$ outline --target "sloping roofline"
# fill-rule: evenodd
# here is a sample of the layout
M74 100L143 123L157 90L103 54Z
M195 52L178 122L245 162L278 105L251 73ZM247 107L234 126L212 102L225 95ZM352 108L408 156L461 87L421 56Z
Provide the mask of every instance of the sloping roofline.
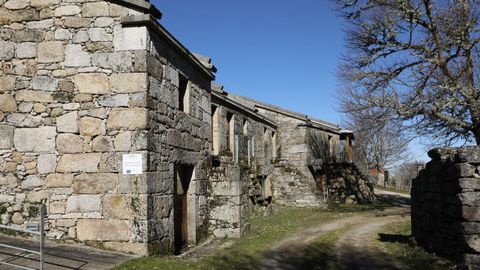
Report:
M255 108L259 108L267 110L300 120L305 121L307 126L310 126L315 128L326 129L329 131L340 134L340 128L338 125L322 120L310 117L310 116L296 112L291 111L280 107L259 101L248 97L237 95L231 95L233 96L247 101L253 103Z
M213 97L217 98L233 106L254 118L260 119L261 121L265 122L275 129L277 128L277 124L272 120L260 114L255 110L236 101L229 98L227 92L223 92L213 91L211 93Z
M182 55L199 70L212 80L215 80L215 75L196 57L179 41L167 30L153 17L149 14L141 14L137 15L130 15L122 18L121 22L123 26L146 26L153 31L165 39L167 43L168 43L174 47L178 53Z
M141 11L146 14L131 15L121 18L122 25L127 26L132 26L145 25L154 31L162 37L182 55L198 69L213 81L215 79L215 75L192 53L180 42L157 21L162 17L162 13L154 5L150 3L150 0L105 0L125 7L126 7ZM215 72L216 68L211 70Z
M113 3L123 6L137 10L150 14L157 19L161 19L162 15L162 14L159 9L157 9L154 5L150 3L150 0L105 0Z

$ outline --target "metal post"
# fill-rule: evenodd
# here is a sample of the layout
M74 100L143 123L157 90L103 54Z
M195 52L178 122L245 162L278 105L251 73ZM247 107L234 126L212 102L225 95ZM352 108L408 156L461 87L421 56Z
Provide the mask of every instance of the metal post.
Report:
M46 210L44 205L42 205L40 209L40 270L44 270L45 269L44 266L45 261L44 254L44 246L45 226L45 218Z

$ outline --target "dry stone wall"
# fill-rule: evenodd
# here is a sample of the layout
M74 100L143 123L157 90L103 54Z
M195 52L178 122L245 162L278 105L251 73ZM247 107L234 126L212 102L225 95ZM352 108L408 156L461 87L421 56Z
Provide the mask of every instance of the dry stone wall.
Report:
M221 166L213 167L210 172L209 185L208 207L209 211L209 233L216 237L240 237L242 233L246 215L247 200L243 195L248 194L248 183L243 176L244 171L228 157L223 157Z
M305 121L273 111L260 108L260 112L273 119L278 123L278 137L280 157L280 166L276 166L274 173L270 176L271 180L274 184L274 198L279 203L290 205L317 207L326 203L322 190L319 190L316 184L316 180L309 167L311 161L315 159L308 138L309 133L312 129L305 125ZM323 131L318 131L326 136L330 135L335 141L339 140L338 134L330 133Z
M263 185L258 180L265 179L271 172L274 165L272 140L268 140L276 131L276 125L268 119L264 119L254 111L244 107L225 96L218 94L212 94L212 102L215 107L214 120L214 136L220 148L219 154L215 156L209 176L208 202L209 222L209 233L216 237L239 237L244 230L245 218L255 210L261 210L271 202L271 187ZM234 140L234 136L238 141L237 146L232 149L228 142ZM231 136L230 140L227 136Z
M442 148L429 151L430 161L413 182L411 194L412 198L412 231L418 243L428 250L445 257L451 258L465 264L472 269L478 269L480 265L480 165L480 148L476 147L466 148Z
M339 169L343 167L341 163L335 164L341 143L340 130L337 126L313 119L307 116L271 105L256 101L246 97L231 95L231 98L239 102L257 110L259 114L265 116L277 124L276 139L276 162L272 173L267 176L267 183L272 183L274 201L281 204L314 207L322 206L330 202L330 197L336 197L340 194L329 194L340 189L328 186L329 184L342 182L344 187L348 181L336 181L336 179L324 179L328 177L325 172L327 168L338 165ZM365 192L371 192L365 180L353 174L349 176L355 178ZM357 194L348 194L355 198Z
M149 51L145 56L149 75L149 96L150 128L148 134L148 143L150 150L150 158L149 162L151 174L148 179L151 190L149 210L149 240L154 249L164 250L172 250L174 246L174 216L173 205L177 178L176 165L195 167L194 176L189 184L188 195L188 245L195 245L199 239L206 237L207 233L207 176L210 165L211 130L210 97L210 77L192 68L179 53L171 49L167 43L156 33L151 33L150 37L151 41ZM181 77L188 79L188 99L187 106L181 111L179 91Z

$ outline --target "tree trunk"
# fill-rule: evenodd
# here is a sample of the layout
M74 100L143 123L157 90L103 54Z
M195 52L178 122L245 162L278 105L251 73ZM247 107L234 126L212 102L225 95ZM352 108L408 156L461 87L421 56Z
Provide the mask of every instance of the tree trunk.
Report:
M474 133L475 141L477 146L480 146L480 127L476 127L478 128L474 128L472 131L473 135Z

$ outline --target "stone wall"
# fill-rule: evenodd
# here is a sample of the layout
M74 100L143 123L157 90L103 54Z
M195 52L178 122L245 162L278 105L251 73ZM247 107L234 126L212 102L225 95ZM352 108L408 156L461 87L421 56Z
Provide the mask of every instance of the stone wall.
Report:
M146 55L147 68L149 75L149 104L150 128L148 134L148 143L150 151L149 168L151 173L148 180L150 188L149 223L149 241L160 250L172 250L174 243L174 213L173 208L175 189L178 181L176 173L177 166L189 166L194 168L194 175L189 183L188 194L188 245L195 245L198 240L207 236L207 176L210 165L211 130L210 99L210 77L196 69L166 43L158 33L150 32L150 46ZM182 78L188 81L186 99L181 100L179 90ZM181 101L186 105L181 109Z
M0 198L2 223L23 226L34 221L29 210L31 205L46 204L48 213L47 228L49 236L99 245L105 248L140 254L170 252L173 247L173 197L176 165L192 165L196 170L189 192L189 204L195 210L189 220L189 243L196 243L197 239L206 234L206 174L210 145L210 81L214 78L192 55L149 16L159 17L160 13L146 1L119 1L129 8L105 1L11 0L0 2ZM142 154L143 173L139 175L123 175L122 170L122 156L131 153ZM178 91L180 75L188 80L189 95L191 100L188 114L179 110Z
M212 93L213 114L213 141L219 143L215 146L220 148L213 157L213 162L209 180L209 194L208 198L209 212L209 232L216 237L239 237L243 231L246 218L256 206L262 208L271 202L271 185L265 185L264 180L271 172L273 168L273 143L271 139L276 131L276 125L268 119L264 119L254 111L228 98L226 94L217 90ZM227 142L237 141L235 146Z
M272 201L272 195L280 202L295 205L317 206L322 203L311 167L311 161L316 159L308 140L309 130L317 129L336 142L339 138L339 129L322 129L325 125L301 115L256 108L252 101L238 100L221 91L211 92L211 84L216 70L207 57L193 54L158 23L161 13L147 1L139 0L104 1L86 0L0 0L0 216L2 224L24 227L36 221L34 207L45 204L48 212L47 225L48 236L63 240L80 242L120 251L141 254L180 252L210 234L220 237L241 235L245 215L254 208L265 209ZM143 163L141 174L133 175L123 171L123 159L126 154L140 154ZM219 109L212 113L212 105Z
M354 163L346 162L332 162L322 166L320 170L315 172L314 175L319 175L316 179L317 187L328 187L328 195L326 199L329 203L338 204L352 204L356 203L363 204L375 202L376 198L374 192L374 183L370 182L367 176L360 171Z
M274 173L270 176L271 180L274 184L274 198L276 202L289 205L306 206L317 207L326 203L324 194L324 190L318 188L315 177L312 173L310 166L312 161L318 159L312 150L311 143L309 136L311 132L320 133L324 137L330 136L333 145L337 145L339 140L339 134L322 130L306 125L306 120L280 113L276 111L260 108L259 112L272 119L278 123L279 162L275 168ZM323 146L322 150L328 151L328 146Z
M323 142L329 135L332 139L332 145L336 145L339 140L339 135L334 133L307 126L304 121L278 114L277 118L281 121L279 125L279 141L282 147L281 152L281 166L277 166L275 174L275 188L274 197L279 203L303 206L310 206L317 207L327 203L327 188L317 185L319 175L315 175L312 165L321 166L326 163L324 158L315 155L313 144L318 141ZM321 151L329 152L329 146L321 144ZM311 133L318 134L319 138L310 139Z
M227 157L221 158L221 166L217 166L213 167L210 173L209 184L208 209L209 207L209 230L210 234L216 237L239 237L241 236L246 215L245 210L247 201L244 196L248 191L248 183L243 176L241 168Z
M329 187L330 183L337 182L332 179L327 179L333 181L325 181L325 170L338 162L337 166L342 167L342 163L346 157L345 150L352 145L341 139L342 132L338 126L294 112L272 105L253 100L249 98L235 95L228 95L233 99L258 111L260 115L267 117L277 124L276 139L276 162L272 174L268 175L267 180L272 184L274 201L281 204L314 207L318 207L326 204L330 201L328 197L336 197L341 194L328 194L332 192L336 192L341 189ZM350 176L354 178L363 186L367 184L364 178L354 175ZM351 134L343 137L350 139ZM339 149L343 142L344 149ZM347 195L356 197L354 193Z
M443 148L431 150L428 154L431 160L413 182L411 193L412 197L412 231L418 243L426 249L439 255L454 259L459 262L467 264L471 269L478 269L480 265L480 175L480 147L468 147L466 148Z

